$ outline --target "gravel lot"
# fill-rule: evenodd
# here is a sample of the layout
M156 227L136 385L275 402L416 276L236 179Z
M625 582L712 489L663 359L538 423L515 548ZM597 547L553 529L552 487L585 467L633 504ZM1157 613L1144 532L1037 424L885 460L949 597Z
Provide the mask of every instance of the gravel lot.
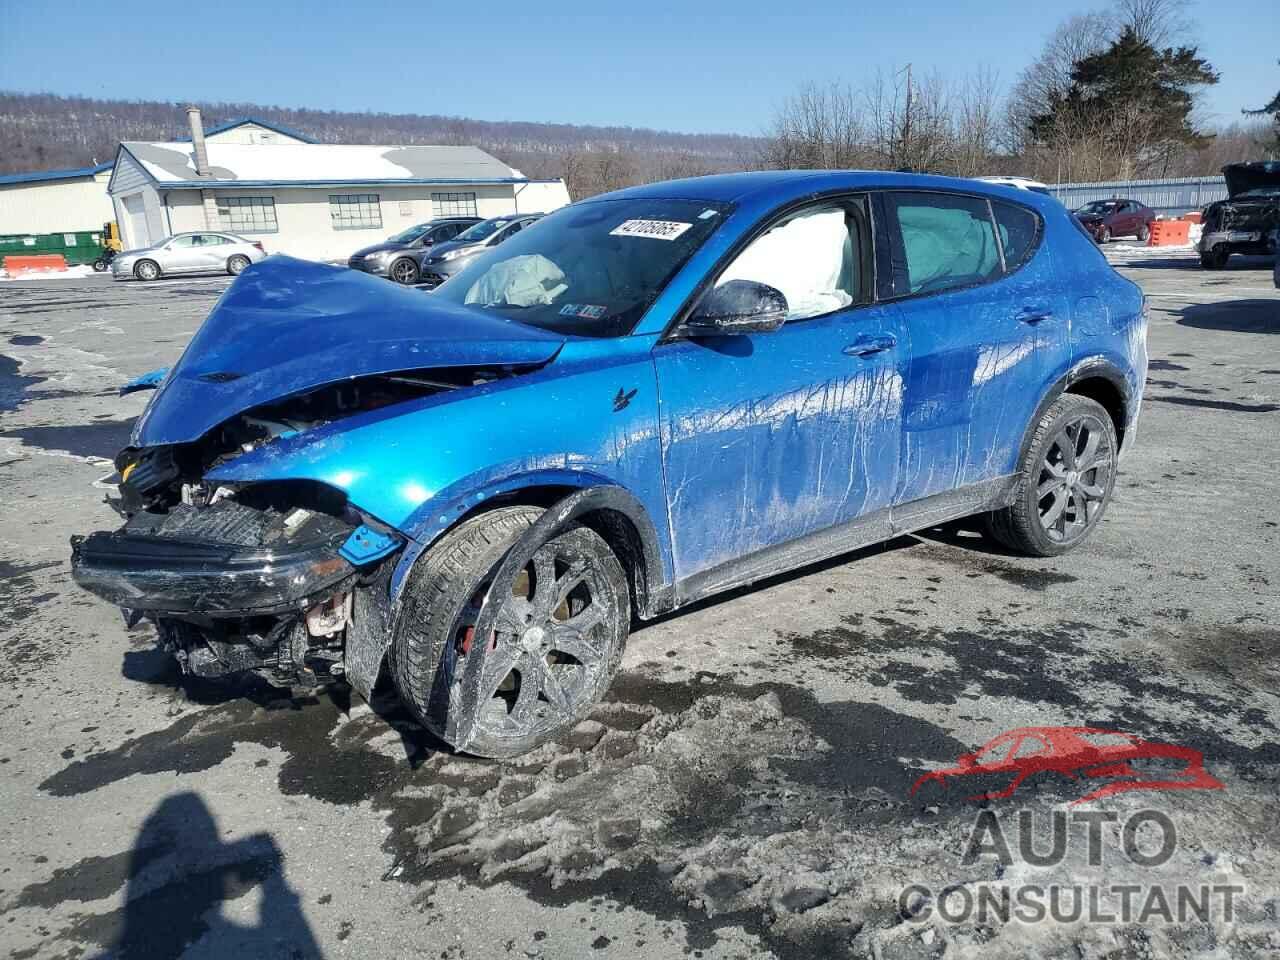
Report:
M100 484L147 396L115 397L119 382L174 360L228 281L219 279L114 284L104 278L0 283L0 757L0 951L10 956L359 957L1025 957L1280 957L1280 373L1280 304L1267 261L1233 259L1229 270L1207 274L1187 251L1160 254L1113 245L1107 254L1152 297L1151 368L1137 446L1124 464L1108 517L1087 547L1053 562L1007 556L961 524L902 539L734 594L637 630L607 704L564 741L510 764L443 755L393 708L330 695L303 703L261 687L204 690L189 700L146 629L127 632L115 610L75 590L68 575L68 536L116 525ZM1124 793L1087 805L1120 817L1151 808L1170 818L1178 840L1163 866L1141 866L1109 825L1094 863L1078 822L1058 863L1035 867L1022 857L962 859L981 806L958 799L932 806L906 794L914 779L1014 727L1095 724L1198 749L1225 789ZM1122 883L1172 890L1178 883L1239 885L1234 917L1166 923L1158 913L1126 923L904 920L898 897L909 885L976 891L984 884ZM1091 788L1070 783L1029 788L989 806L1013 848L1019 809L1040 823Z

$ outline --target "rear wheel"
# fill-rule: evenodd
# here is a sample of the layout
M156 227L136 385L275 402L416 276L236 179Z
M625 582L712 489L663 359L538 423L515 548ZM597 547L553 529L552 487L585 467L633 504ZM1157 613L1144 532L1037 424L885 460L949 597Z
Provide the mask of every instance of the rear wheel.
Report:
M249 259L243 255L234 255L227 260L227 269L228 273L234 276L239 274L250 265Z
M158 279L161 273L159 266L153 260L141 260L135 265L134 272L136 278L143 281L150 281Z
M510 596L495 599L500 605L494 633L486 639L475 636L474 627L484 597L501 560L542 513L539 508L516 506L493 510L464 523L448 534L419 562L405 590L405 608L396 629L390 657L392 675L405 706L432 732L447 740L452 681L461 676L468 658L487 642L480 710L475 733L465 750L484 757L518 756L573 726L603 696L620 661L631 618L626 574L606 542L588 527L573 527L542 545L514 583Z
M411 258L399 258L392 264L388 272L392 279L401 284L408 285L417 282L419 274L418 266Z
M97 258L92 263L92 268L94 272L105 272L108 266L108 264L106 260L102 258Z
M1055 556L1068 552L1084 540L1101 519L1114 489L1118 445L1115 428L1107 411L1093 399L1067 393L1051 404L1038 423L1020 467L1021 476L1013 505L988 514L988 531L999 541L1013 550L1034 556Z

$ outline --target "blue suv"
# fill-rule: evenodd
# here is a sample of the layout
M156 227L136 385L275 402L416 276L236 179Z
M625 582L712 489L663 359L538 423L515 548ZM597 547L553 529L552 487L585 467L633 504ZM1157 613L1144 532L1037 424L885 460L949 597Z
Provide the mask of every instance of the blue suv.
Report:
M1146 368L1146 308L1139 288L1113 271L1068 211L1051 198L999 185L939 177L849 172L766 172L674 181L625 190L562 208L479 258L430 295L353 272L275 256L246 270L225 293L172 370L152 373L125 389L157 389L117 462L122 529L73 538L73 573L79 585L149 621L188 674L204 677L252 671L277 684L306 688L342 677L366 698L384 675L422 723L456 748L487 756L516 756L571 726L606 692L631 625L715 593L950 519L979 514L997 541L1033 556L1054 556L1078 546L1098 523L1112 495L1119 455L1132 443Z

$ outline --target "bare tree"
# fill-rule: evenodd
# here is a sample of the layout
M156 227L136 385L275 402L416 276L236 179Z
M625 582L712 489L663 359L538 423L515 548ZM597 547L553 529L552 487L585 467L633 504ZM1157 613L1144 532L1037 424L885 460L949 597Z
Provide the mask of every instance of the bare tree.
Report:
M859 99L853 88L842 85L821 86L810 84L803 87L776 111L768 139L764 145L761 158L763 166L782 169L835 169L859 166L865 159L865 120L860 110Z
M1188 14L1190 0L1116 0L1116 10L1121 26L1131 26L1138 38L1159 49L1186 42L1195 27Z

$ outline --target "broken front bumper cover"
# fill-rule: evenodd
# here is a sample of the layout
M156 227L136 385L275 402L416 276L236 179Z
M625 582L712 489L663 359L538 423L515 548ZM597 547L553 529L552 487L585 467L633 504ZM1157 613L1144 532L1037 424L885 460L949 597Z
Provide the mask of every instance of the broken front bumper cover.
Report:
M307 608L318 597L336 590L355 577L359 569L339 553L350 532L334 538L281 549L185 541L119 531L72 538L72 577L79 586L104 599L130 610L179 615L240 616L275 614Z

